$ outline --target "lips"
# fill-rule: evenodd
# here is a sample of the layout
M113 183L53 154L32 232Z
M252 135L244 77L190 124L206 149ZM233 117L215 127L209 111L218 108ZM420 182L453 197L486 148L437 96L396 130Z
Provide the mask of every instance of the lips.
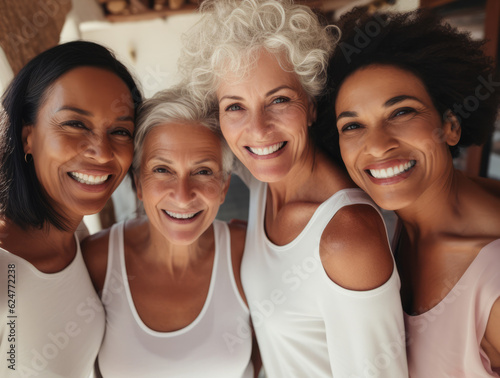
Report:
M263 147L252 147L248 146L246 147L248 151L249 151L253 154L260 156L267 156L272 154L282 149L286 144L287 143L283 141L269 146Z
M85 174L77 172L68 172L69 176L80 183L88 185L98 185L102 184L107 181L110 176L111 178L111 174L101 175L93 175Z
M199 212L189 213L177 213L165 210L165 213L171 217L177 219L191 219L195 217Z
M415 166L416 162L415 160L411 160L404 163L396 164L392 166L386 168L380 169L367 169L366 171L373 177L379 179L384 179L393 178L397 176L401 175L409 171Z
M197 217L202 211L187 213L180 213L164 210L163 209L164 214L165 214L171 219L177 221L189 222L190 221Z

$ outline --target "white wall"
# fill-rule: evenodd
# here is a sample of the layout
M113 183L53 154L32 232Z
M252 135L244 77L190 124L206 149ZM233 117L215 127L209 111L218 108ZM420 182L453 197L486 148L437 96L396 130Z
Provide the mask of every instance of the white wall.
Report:
M0 46L0 96L2 95L5 90L12 79L13 77L13 72L10 66L6 56L2 48Z
M181 48L181 35L199 19L199 14L193 13L172 16L165 19L160 18L146 21L115 23L103 22L80 24L80 34L81 38L99 43L113 50L119 59L135 74L142 86L143 92L147 98L160 90L167 88L178 81L177 70L177 61Z
M420 0L397 0L393 6L384 6L380 11L390 11L401 12L412 11L418 8L420 4ZM346 6L337 9L335 13L335 17L338 18L343 14L355 7L362 6L366 5L373 2L373 0L353 0Z

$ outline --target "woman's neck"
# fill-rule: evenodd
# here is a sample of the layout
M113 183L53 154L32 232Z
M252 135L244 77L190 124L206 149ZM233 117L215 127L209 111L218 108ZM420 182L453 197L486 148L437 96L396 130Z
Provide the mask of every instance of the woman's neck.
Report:
M45 225L41 228L32 228L34 227L23 228L9 219L4 218L0 220L0 247L21 258L29 262L42 272L49 273L54 273L63 270L74 258L77 247L74 235L77 227L73 227L66 231L60 230L51 224Z
M150 263L162 265L165 268L174 276L180 277L200 264L200 262L205 261L214 250L213 224L196 240L189 244L174 244L168 239L148 221L148 230L149 236L144 239L146 244L144 249L141 253L141 257Z
M268 183L268 186L272 201L279 207L291 202L300 201L322 202L340 188L345 186L348 180L350 184L346 186L354 186L345 173L339 175L340 169L322 153L311 145L307 150L305 158L293 166L286 176L280 181Z
M461 222L462 206L462 187L466 178L461 172L451 168L441 179L434 182L412 203L408 206L404 208L396 210L397 214L403 222L409 237L413 241L429 236L436 235L446 232L452 233L455 226Z

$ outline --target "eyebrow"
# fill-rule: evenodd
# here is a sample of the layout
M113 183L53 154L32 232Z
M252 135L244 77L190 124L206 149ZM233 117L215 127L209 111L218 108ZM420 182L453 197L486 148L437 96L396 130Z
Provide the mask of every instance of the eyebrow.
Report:
M265 94L265 97L268 97L283 89L287 89L294 90L293 88L287 85L282 85L272 89ZM223 101L222 100L226 99L242 101L245 98L238 96L234 95L225 95L227 96L223 96L219 99L219 103Z
M211 163L209 162L217 163L217 159L216 161L215 157L208 157L194 162L195 165L206 163Z
M408 95L399 95L401 96L396 96L386 101L384 105L386 107L388 107L403 101L406 100L414 100L418 102L423 103L421 100L416 97Z
M62 106L55 112L66 111L71 111L88 117L92 117L93 113L90 112L76 107L70 106ZM134 120L132 116L121 116L116 118L116 120L121 121L129 121L133 122Z
M154 156L149 159L150 160L157 160L169 165L173 165L176 163L172 160L170 160L161 156ZM203 164L208 162L208 163L212 162L213 163L217 163L216 159L212 158L204 158L200 160L194 162L194 165L198 165Z
M413 100L421 103L424 104L421 100L416 97L408 95L400 95L392 98L391 98L384 103L384 107L389 107L394 105L405 100ZM337 116L337 121L341 119L342 118L351 118L356 117L359 115L355 112L351 111L347 111L340 113L338 117Z
M71 111L82 115L89 116L93 116L93 114L92 113L82 109L70 106L61 106L57 111L57 112L64 111Z

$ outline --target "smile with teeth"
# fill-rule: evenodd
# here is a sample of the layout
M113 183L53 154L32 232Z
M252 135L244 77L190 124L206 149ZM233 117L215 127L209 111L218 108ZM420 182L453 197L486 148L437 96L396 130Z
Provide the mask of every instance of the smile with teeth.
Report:
M69 175L74 179L79 182L83 184L92 185L98 185L103 183L112 175L107 175L97 176L91 175L75 172L70 172Z
M176 219L191 219L195 217L200 212L190 213L177 213L169 211L164 210L165 213L169 216Z
M252 153L260 156L264 156L269 155L281 149L287 143L285 142L280 142L273 145L266 147L262 148L254 147L247 147L248 150Z
M385 169L369 169L370 174L374 177L380 179L387 178L391 178L403 173L409 170L413 167L415 166L416 162L414 159L403 164L395 165L394 167L390 167Z

